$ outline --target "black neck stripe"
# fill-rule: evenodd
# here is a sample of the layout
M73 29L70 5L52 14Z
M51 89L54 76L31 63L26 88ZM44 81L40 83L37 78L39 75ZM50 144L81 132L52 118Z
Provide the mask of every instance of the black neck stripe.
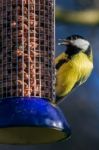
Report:
M88 56L90 56L91 52L91 48L90 44L88 48L85 52L85 54Z
M71 57L72 56L80 52L81 50L82 49L75 47L77 46L74 46L70 45L72 46L69 45L66 50L65 53L69 55L68 56L70 59Z
M66 62L66 59L63 59L59 61L56 65L56 69L58 70L62 65L63 64Z

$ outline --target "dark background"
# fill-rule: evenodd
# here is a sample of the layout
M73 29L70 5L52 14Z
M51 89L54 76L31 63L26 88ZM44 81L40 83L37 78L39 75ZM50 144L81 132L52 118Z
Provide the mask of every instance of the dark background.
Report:
M58 150L62 149L63 150L99 150L99 26L82 26L78 24L77 25L69 24L64 24L57 22L56 23L56 43L59 38L64 38L72 34L78 34L83 36L87 38L91 43L93 48L94 60L94 69L90 77L86 83L77 89L64 101L59 105L72 128L72 134L71 138L67 141L62 141L64 142L59 143L44 145L18 146L0 145L0 149L3 150L34 150L32 149L39 150L47 150L51 149L54 150L54 149ZM99 4L98 0L56 0L56 6L62 7L66 9L73 10L78 10L82 9L83 10L87 9L92 8L96 9L99 8ZM64 50L64 47L60 47L56 45L56 56Z

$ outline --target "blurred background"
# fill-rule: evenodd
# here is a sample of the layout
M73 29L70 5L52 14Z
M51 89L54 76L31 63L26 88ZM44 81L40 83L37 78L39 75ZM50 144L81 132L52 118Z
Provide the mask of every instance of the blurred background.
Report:
M63 150L99 150L99 9L99 1L97 0L56 0L56 55L60 55L58 54L64 51L64 47L58 46L57 47L57 42L59 38L64 38L72 34L78 34L83 36L87 38L91 43L93 48L94 60L94 69L90 77L86 83L77 89L70 95L69 94L68 98L59 105L68 121L72 129L72 135L70 139L59 143L44 145L18 146L0 145L0 149L3 150L34 150L50 150L50 149L54 150L54 149L58 150L62 149Z

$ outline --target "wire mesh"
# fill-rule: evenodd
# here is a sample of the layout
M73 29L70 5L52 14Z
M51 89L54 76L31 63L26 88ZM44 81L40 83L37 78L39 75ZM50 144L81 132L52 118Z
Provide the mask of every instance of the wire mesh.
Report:
M0 11L0 19L1 17L0 26L0 98L17 97L31 96L38 97L44 97L50 99L48 100L53 100L55 97L55 68L54 64L55 52L55 43L54 45L55 39L55 15L54 17L55 11L55 0L1 0Z

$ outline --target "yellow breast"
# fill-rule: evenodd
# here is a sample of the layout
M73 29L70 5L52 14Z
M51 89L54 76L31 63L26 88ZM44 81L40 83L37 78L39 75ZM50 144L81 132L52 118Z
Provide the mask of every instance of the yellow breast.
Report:
M84 53L80 52L80 53L72 57L72 59L68 61L69 62L63 64L59 69L59 70L56 71L56 94L57 96L62 97L66 96L73 88L76 83L81 80L82 81L78 83L81 84L86 81L86 80L89 76L92 70L93 66L93 64Z

